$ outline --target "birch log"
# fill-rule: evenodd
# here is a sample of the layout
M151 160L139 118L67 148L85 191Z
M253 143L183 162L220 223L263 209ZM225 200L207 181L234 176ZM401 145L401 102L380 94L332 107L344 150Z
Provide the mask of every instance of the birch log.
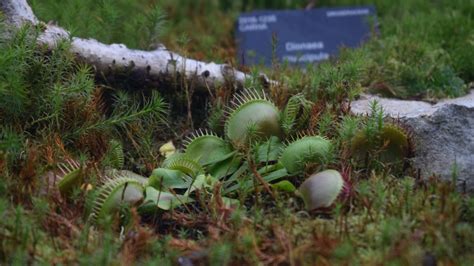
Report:
M110 76L123 71L140 78L141 82L153 84L178 77L182 78L199 90L212 89L223 84L231 84L236 87L243 87L247 75L225 64L208 63L186 58L163 47L152 51L147 51L131 49L122 44L105 44L93 39L86 39L70 36L68 31L58 26L44 23L38 20L26 0L0 0L0 12L2 12L7 23L19 27L26 23L36 25L40 24L43 29L38 41L52 48L61 38L71 39L71 50L79 60L94 67L95 71L100 75ZM262 74L261 81L267 84L272 83Z

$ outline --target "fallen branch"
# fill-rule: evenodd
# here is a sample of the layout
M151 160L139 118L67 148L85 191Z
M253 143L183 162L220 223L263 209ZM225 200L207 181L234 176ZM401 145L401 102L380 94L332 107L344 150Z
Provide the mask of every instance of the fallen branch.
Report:
M0 10L4 15L7 23L19 27L25 24L41 25L44 30L38 39L40 43L45 44L52 48L61 39L71 40L71 50L79 60L94 67L98 74L107 77L116 73L125 73L139 78L142 82L154 84L173 79L177 77L183 78L197 89L203 90L212 89L223 84L231 84L237 87L242 87L248 75L225 64L208 63L186 58L163 47L152 51L147 51L130 49L122 44L104 44L94 39L86 39L70 36L69 32L59 26L41 23L34 14L26 0L0 0ZM265 84L273 83L262 74L261 79Z

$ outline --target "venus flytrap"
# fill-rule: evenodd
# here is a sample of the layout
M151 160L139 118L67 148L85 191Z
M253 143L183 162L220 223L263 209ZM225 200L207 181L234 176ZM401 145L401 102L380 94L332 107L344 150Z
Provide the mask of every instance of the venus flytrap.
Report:
M195 201L195 190L200 189L210 192L219 181L219 188L226 201L232 201L225 196L234 196L237 191L240 196L253 190L259 195L259 186L263 186L269 194L275 197L274 190L284 191L288 193L295 193L302 198L308 210L332 210L337 200L352 183L345 180L337 170L327 169L337 160L336 148L345 148L344 152L350 151L355 159L363 144L378 143L377 149L369 146L368 151L374 152L382 159L389 161L405 157L408 144L407 138L397 126L384 123L382 110L374 103L372 113L361 130L357 131L360 123L358 119L344 118L336 135L328 132L333 125L329 112L319 124L320 130L335 139L337 146L328 138L310 133L300 133L295 137L286 137L307 122L311 103L300 94L292 96L281 112L265 95L253 90L246 90L235 95L225 121L225 129L226 139L205 129L198 130L190 135L184 142L184 150L168 156L159 168L155 169L147 180L140 185L143 203L138 209L145 213L167 210ZM116 191L125 192L124 188L127 181L119 178L117 182L110 182L114 188L104 189L110 193L100 199L99 205L105 205L105 197L109 197L112 202L117 200ZM302 175L310 174L296 192L292 183L287 180L279 181L289 176ZM364 137L368 134L376 139L369 141ZM202 197L198 200L202 205ZM371 206L367 206L370 213Z
M190 157L196 159L206 170L209 173L213 176L219 179L236 171L241 161L236 151L233 150L231 145L223 139L215 134L207 130L202 130L200 129L187 138L184 143L185 145L185 154Z
M280 161L290 174L295 174L300 173L304 171L306 166L311 163L315 163L320 165L324 165L331 156L331 142L327 139L323 137L319 136L303 136L295 140L288 143L282 153L280 159Z
M302 198L305 204L306 208L310 211L319 209L324 208L328 208L332 206L342 191L344 186L344 181L340 173L335 170L326 170L321 172L313 174L304 181L298 189L299 194Z
M114 177L116 178L106 179L102 186L100 187L97 198L95 199L94 204L90 218L93 223L94 223L118 210L119 206L124 203L132 206L142 201L143 201L143 184L139 181L135 179L127 177Z
M360 167L364 167L369 170L377 166L377 164L382 164L385 166L396 166L403 162L410 154L412 147L410 140L410 135L408 131L395 122L385 122L383 110L378 103L375 101L371 103L371 112L362 124L362 128L354 132L354 126L351 126L350 152L355 164Z
M252 90L245 90L244 92L235 95L232 102L232 106L228 112L228 116L225 126L226 135L236 147L245 146L248 141L249 136L246 128L250 125L255 126L256 134L265 140L271 136L280 136L282 132L280 125L280 114L278 109L271 101L266 98L265 94L262 95L256 91Z
M289 98L287 103L281 114L281 126L286 136L289 136L293 133L300 129L304 128L309 119L311 110L313 103L305 98L304 94L300 93L294 95Z
M236 94L232 102L233 108L229 111L226 123L226 133L228 140L222 138L206 130L199 130L186 139L184 152L170 155L163 163L161 167L154 170L145 186L153 187L144 190L154 194L158 191L165 192L158 197L167 196L161 200L168 202L172 197L168 190L187 189L182 196L189 197L194 189L201 188L204 183L212 184L214 179L220 179L224 184L224 194L247 190L264 185L269 193L273 195L268 182L273 182L288 176L302 174L309 165L322 169L335 158L334 148L329 139L319 136L301 134L284 145L280 139L284 130L287 134L305 123L310 102L306 101L302 95L296 95L291 98L282 112L264 95L252 90L246 90L240 94ZM319 175L315 173L309 180L318 180L313 182L308 181L305 185L300 188L308 208L330 207L342 190L344 182L338 171L328 170ZM294 186L286 180L272 185L273 189L293 192ZM310 203L309 199L313 195L318 203ZM315 187L307 185L311 183L319 184ZM249 126L253 130L246 130L245 125ZM258 176L258 183L252 176ZM239 181L238 176L245 177ZM208 177L205 173L212 173Z
M382 25L380 38L362 48L361 58L354 58L354 51L343 51L339 57L304 72L280 68L271 74L282 86L270 86L269 94L279 112L281 136L258 136L258 126L249 125L247 147L234 147L224 131L224 102L235 89L224 84L214 96L222 101L216 111L209 126L221 140L185 145L180 153L189 157L173 164L159 164L157 144L170 139L169 132L160 131L155 112L143 112L124 120L114 115L125 115L130 106L142 108L149 99L140 93L113 103L120 80L100 86L88 68L79 69L67 62L72 55L63 56L68 44L63 43L60 49L46 52L26 35L14 37L17 44L8 46L1 39L0 66L5 75L0 78L0 88L9 90L0 97L0 111L3 115L0 131L0 168L6 178L0 178L0 261L5 264L47 263L70 264L121 264L128 263L173 264L190 261L194 263L229 262L236 264L309 264L313 263L375 265L420 263L425 258L431 258L440 264L462 264L473 260L473 201L438 181L404 179L393 171L395 162L405 162L411 136L398 123L374 117L367 118L347 117L340 100L351 100L364 87L399 97L412 96L426 98L463 94L472 75L470 32L472 23L464 1L410 1L402 1L403 8L393 8L395 4L377 4ZM100 1L82 0L77 16L71 16L74 4L49 0L27 1L43 8L42 15L49 13L64 17L41 17L44 21L59 20L59 25L68 25L75 20L82 21L88 32L79 34L114 40L121 29L122 42L152 49L156 47L143 42L156 41L154 25L157 13L147 12L150 16L136 16L121 26L113 9L123 9L132 14L143 0L132 2L124 0L109 10L89 12L84 6L100 6ZM349 201L342 201L339 195L329 208L330 215L313 215L322 207L310 212L300 211L302 201L292 197L292 185L298 187L305 177L317 175L320 171L331 168L339 171L344 179L346 166L350 171L354 192ZM316 103L310 102L311 129L331 142L332 151L328 153L334 159L324 163L306 160L302 171L290 175L279 159L298 131L308 129L303 96L296 96L283 105L288 94L303 91ZM30 193L33 205L17 191L36 179L22 179L27 173L30 157L26 155L32 144L39 152L40 164L31 164L32 168L49 170L60 162L66 178L59 178L62 200L46 198L52 209L37 211L37 194ZM189 54L217 61L230 42L231 17L223 23L215 23L217 16L203 16L211 25L195 22ZM133 182L112 182L117 190L109 195L111 209L99 215L110 223L99 222L92 227L80 216L91 211L82 207L84 196L92 201L102 187L94 182L95 175L100 180L126 178L139 179L143 190L143 202L126 201ZM208 6L208 1L178 6L172 1L159 1L174 21L170 33L186 31L190 10L204 8L212 14L221 9L234 13L254 7L269 7L265 2L240 4L235 1L220 1ZM258 188L261 205L253 205L254 185L247 158L249 153L255 165L255 169L278 195L276 203ZM210 207L215 184L222 185L222 195L240 199L241 206L235 211ZM215 234L201 229L214 223L197 221L210 213L217 217L229 216L240 221L232 226L220 219L228 228ZM77 158L79 154L87 154L88 160L73 168L64 158ZM295 1L280 0L270 5L274 7L298 7ZM121 168L130 169L155 176L156 183L152 186L153 178L137 177ZM95 96L104 92L107 97L104 108L94 108L92 102L105 99ZM257 75L262 69L254 68L254 81L247 86L262 90ZM370 151L365 151L356 144L362 131L362 139L371 139L367 145ZM128 224L136 206L141 219L133 226ZM318 198L330 191L319 185L313 189ZM200 45L200 26L211 32ZM90 157L81 144L96 140L89 148L95 155ZM110 137L122 144L125 151L109 142ZM193 226L183 224L182 217L192 218ZM426 31L406 31L425 24ZM159 235L142 233L151 226ZM172 49L175 38L171 37L164 42ZM118 238L114 227L118 222L122 229ZM409 33L387 38L389 32ZM225 247L209 254L209 250L220 245ZM216 143L225 143L228 148L221 149ZM220 49L207 49L212 42ZM172 122L173 135L180 135ZM79 228L82 234L76 238L75 228ZM223 152L213 159L215 150ZM217 28L220 38L212 36ZM190 253L204 256L189 258ZM202 22L202 16L191 20ZM105 21L97 24L98 16ZM137 132L146 129L147 135Z

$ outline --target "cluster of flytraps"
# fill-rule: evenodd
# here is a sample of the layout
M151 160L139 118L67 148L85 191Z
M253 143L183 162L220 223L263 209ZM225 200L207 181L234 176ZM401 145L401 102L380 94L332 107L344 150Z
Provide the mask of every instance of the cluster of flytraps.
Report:
M212 192L217 182L221 183L220 189L225 201L231 203L236 200L227 197L237 190L249 190L261 185L292 191L296 190L292 184L286 180L275 182L289 176L299 175L304 172L308 165L312 165L311 169L318 169L305 180L296 192L303 200L308 210L330 207L340 195L346 183L338 171L324 168L334 159L334 149L330 140L314 134L297 134L309 121L312 103L299 94L292 96L281 112L265 95L253 90L246 90L235 95L227 114L225 125L225 139L205 130L199 130L186 140L184 151L172 154L162 163L161 167L154 170L149 178L144 178L130 172L114 170L108 172L104 183L100 188L92 210L91 219L95 221L119 209L121 204L140 204L138 210L142 213L154 212L159 209L166 210L194 201L192 192L198 189ZM407 136L393 125L384 127L381 131L379 145L385 145L388 160L392 160L391 156L404 156L408 147ZM364 156L367 151L373 148L371 142L365 138L362 131L353 138L353 156ZM71 186L65 186L71 178L69 173L60 183L60 190ZM257 183L256 174L260 179Z

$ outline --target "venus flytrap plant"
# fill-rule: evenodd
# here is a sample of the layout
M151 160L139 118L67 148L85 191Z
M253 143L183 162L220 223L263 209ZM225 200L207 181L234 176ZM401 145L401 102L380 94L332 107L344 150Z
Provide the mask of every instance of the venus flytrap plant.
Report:
M376 101L371 103L371 112L364 123L362 129L358 130L353 136L350 142L351 157L355 160L355 164L370 169L374 167L376 162L388 165L396 165L403 161L410 153L411 145L409 139L409 134L406 130L395 123L384 122L384 114L382 109Z
M135 205L142 201L143 201L143 186L141 182L133 178L125 177L107 178L98 191L98 195L94 202L94 206L91 213L90 218L93 223L95 223L99 220L111 214L115 211L117 211L121 204Z
M156 118L138 119L134 116L124 124L114 116L125 114L131 103L143 102L141 96L104 108L92 108L88 101L96 91L94 81L83 74L71 77L77 71L62 54L67 47L45 53L35 45L36 40L22 41L27 35L16 37L17 44L0 51L0 69L6 70L0 80L0 89L10 89L0 99L3 126L0 130L0 169L4 170L0 179L0 191L0 264L131 264L135 263L166 264L184 263L279 264L358 264L363 265L396 264L403 265L434 261L439 264L462 264L472 261L474 203L465 195L457 193L439 181L409 180L394 176L393 163L406 156L405 136L411 136L395 122L374 117L364 118L347 117L340 100L352 99L362 86L404 97L404 90L417 97L432 97L440 94L459 95L466 87L458 76L469 82L472 71L470 38L471 18L464 0L442 1L403 0L401 4L377 3L383 28L380 35L359 58L353 58L352 51L341 53L339 57L304 72L282 69L271 72L282 86L269 88L273 101L279 107L281 136L258 136L258 127L248 125L246 147L233 147L223 129L224 115L218 111L209 126L229 148L228 158L218 162L203 157L214 157L213 150L222 150L206 141L183 153L196 163L187 164L188 160L159 165L156 141L169 141L169 134L157 130ZM64 20L84 21L82 36L108 31L101 39L116 41L119 33L127 38L118 41L150 48L148 41L154 41L153 15L129 20L121 20L121 9L131 13L142 6L150 10L148 1L119 0L120 5L102 5L98 1L81 0L81 9L73 16L75 4L49 0L33 1L61 18L42 17L44 21L60 19L59 25L69 25ZM33 208L40 207L32 193L33 204L17 195L15 188L28 185L19 177L28 175L28 150L31 143L38 144L40 161L47 160L48 167L57 165L56 159L86 153L76 143L96 139L92 149L103 150L79 166L83 180L66 191L67 201L48 200L51 210L40 208L41 215ZM307 123L297 121L305 113L297 96L284 107L286 93L305 91L315 103L311 129L332 143L331 163L307 162L303 171L290 175L279 159L286 145L290 144L295 133L307 129ZM348 166L355 193L349 205L338 196L329 207L330 215L316 216L312 214L327 207L319 207L310 212L300 211L300 201L292 197L290 183L297 187L304 177L319 175L319 171L330 168L338 170L345 181ZM132 200L129 206L122 195L136 186L117 182L109 200L118 206L100 216L110 222L90 225L80 218L83 211L80 198L84 195L94 201L94 194L102 190L93 180L95 175L115 179L126 177L141 180L144 198L137 210L143 219L133 225L127 224L136 206ZM159 2L176 22L170 23L173 32L182 32L191 10L204 9L212 14L221 9L236 15L237 10L269 7L267 1L205 1L194 2L187 7L170 1ZM207 37L199 44L200 27L228 36L232 18L216 24L216 16L204 16L207 23L194 23L189 54L222 61L215 49L201 49L218 39L223 41L212 47L228 47L230 38ZM258 195L261 204L255 206L253 175L246 158L250 154L254 168L278 195L276 203L264 195ZM141 179L122 169L119 149L107 144L111 136L125 146L124 167L148 174L157 167L153 175L161 177L154 187L147 183L153 178ZM234 211L225 204L212 206L213 184L222 185L222 195L241 198L241 207ZM360 131L370 150L360 157L352 147ZM302 7L295 1L278 0L272 7ZM320 185L313 187L315 197L325 197L330 190ZM59 166L74 177L77 167L63 161L67 167ZM247 86L262 89L257 81L260 69L254 68L254 83ZM158 232L158 236L143 234L144 227L151 227ZM414 28L424 24L426 31L408 32L404 28ZM221 89L226 96L235 89L223 84ZM408 33L388 39L385 35L391 32ZM85 181L93 188L84 193L81 188ZM88 12L86 7L100 6L101 11ZM234 171L227 159L237 158ZM114 124L100 123L107 118L114 119ZM216 91L216 97L226 101L227 97ZM126 230L116 233L117 222ZM106 97L117 93L107 87ZM240 220L232 226L227 217ZM369 71L363 73L363 64L370 65ZM154 133L145 135L136 133L143 130ZM70 136L78 129L85 134ZM42 169L42 164L32 164L33 168ZM167 43L173 51L173 38ZM180 129L171 128L175 137ZM117 21L132 21L121 26ZM193 17L192 21L202 22L201 18ZM78 191L79 200L71 200ZM44 138L53 140L43 145ZM82 237L76 237L77 227ZM368 170L363 168L367 158Z
M58 164L58 168L60 169L60 175L58 175L59 180L57 184L60 192L64 197L74 189L79 188L83 183L83 169L79 163L73 160L68 160L64 163Z
M311 106L312 108L312 102L307 100L302 93L297 94L289 98L287 103L281 114L281 126L286 136L288 136L305 126L310 116Z
M300 196L302 197L307 209L311 211L322 208L327 208L331 207L342 191L344 186L344 181L341 175L338 171L334 170L326 170L321 172L313 174L304 181L301 185L298 190Z
M175 153L164 161L162 165L164 168L172 170L176 170L192 178L194 178L200 174L204 173L204 169L198 161L190 157L185 154Z
M404 130L395 125L388 124L383 126L379 132L371 139L362 131L359 131L353 138L351 142L351 148L352 154L358 163L364 162L371 163L366 160L375 159L385 163L394 164L401 161L408 156L410 147L408 137L408 133L404 132Z
M205 145L208 144L215 144L217 136L209 135L203 135L201 130L196 139L190 140L188 148L190 147L190 154L184 153L175 153L171 155L162 163L161 167L154 170L149 178L146 179L136 174L122 170L108 171L105 177L105 182L100 187L98 191L98 195L93 202L93 207L90 218L92 223L97 223L98 218L107 216L116 212L121 203L133 206L137 206L140 213L144 214L153 213L159 210L168 210L187 203L194 202L191 193L198 189L200 190L212 188L217 180L213 177L204 173L204 169L199 162L199 154L203 154L208 149L215 149L213 145ZM192 159L189 155L194 155L198 160ZM212 136L211 142L207 142L210 136Z
M232 173L237 169L240 162L240 157L239 159L236 152L232 149L231 145L221 138L209 131L200 129L192 134L192 135L185 140L185 154L190 157L195 159L213 176L219 179Z
M96 202L95 213L100 212L102 206L112 212L119 202L125 199L117 196L120 192L126 197L126 192L136 196L141 193L142 203L138 209L144 214L174 208L187 203L194 202L196 194L201 205L203 200L201 193L193 193L197 189L208 191L220 180L222 187L221 194L232 195L237 191L248 192L254 189L258 195L258 186L262 186L275 198L274 189L291 193L295 190L294 185L287 180L273 183L288 176L305 174L309 171L313 172L300 186L296 193L302 197L308 210L324 210L331 209L336 201L352 183L346 181L337 170L323 170L333 163L336 156L336 147L328 138L312 134L299 134L285 143L280 139L306 123L305 113L309 110L310 103L301 95L293 96L281 113L267 97L249 89L243 92L235 95L225 125L227 140L207 130L199 130L191 134L184 142L184 151L175 153L167 157L160 167L154 170L147 180L136 179L132 182L128 174L111 180L100 189L99 197ZM374 136L378 139L391 139L380 142L388 154L396 153L406 147L403 137L400 141L395 141L397 128L384 124L383 113L374 103L372 115L368 119L364 129L360 131ZM328 112L327 118L320 125L320 130L330 137L338 136L341 140L336 139L337 148L341 148L349 144L356 148L358 141L358 119L344 119L338 134L330 134L328 129L333 126ZM127 192L128 181L138 190Z
M184 188L191 183L192 185L195 180L204 170L208 170L212 173L216 166L221 169L228 168L224 174L218 174L218 177L228 176L235 171L240 163L239 159L235 160L236 153L231 148L229 144L217 136L209 132L200 130L192 135L185 143L186 148L183 154L178 153L173 155L166 159L161 168L155 169L147 184L159 190L168 189ZM232 131L229 128L235 127L243 120L248 122L247 115L235 114L245 110L250 105L259 109L261 105L263 108L272 107L268 109L272 115L261 117L258 123L250 122L248 125L256 129L254 133L241 131L241 133L247 135L241 140L251 141L248 145L252 146L253 135L261 136L259 127L267 125L268 120L275 120L269 124L275 129L276 119L278 115L277 110L265 96L261 97L256 92L246 91L244 94L235 96L239 104L235 112L231 113L227 122L227 132ZM259 175L262 174L268 181L260 180L261 184L266 185L266 182L286 176L286 171L280 171L281 166L276 168L267 164L266 168L257 171L254 160L252 159L252 167L247 170ZM270 159L276 161L278 152L281 146L277 138L273 137L267 143L265 152L261 148L256 150L260 157L265 157L264 160L258 158L257 162L268 162ZM259 143L257 138L255 144ZM278 131L279 133L279 126L277 123ZM227 134L232 136L232 133Z
M198 130L185 140L185 154L192 158L193 158L203 165L208 165L208 164L220 159L228 154L232 152L232 150L224 140L211 132L209 132L206 130Z
M307 165L311 163L315 163L322 166L326 164L331 155L332 151L331 142L325 138L320 136L313 136L309 135L307 136L302 136L288 143L281 154L280 161L285 168L287 169L289 174L295 174L302 173Z
M237 147L246 145L248 141L248 126L254 126L257 135L265 140L271 136L280 136L282 132L280 126L280 116L278 108L269 100L266 98L265 94L262 95L256 91L252 90L246 90L241 93L235 95L232 101L232 106L228 112L228 116L225 126L226 135L232 142Z

